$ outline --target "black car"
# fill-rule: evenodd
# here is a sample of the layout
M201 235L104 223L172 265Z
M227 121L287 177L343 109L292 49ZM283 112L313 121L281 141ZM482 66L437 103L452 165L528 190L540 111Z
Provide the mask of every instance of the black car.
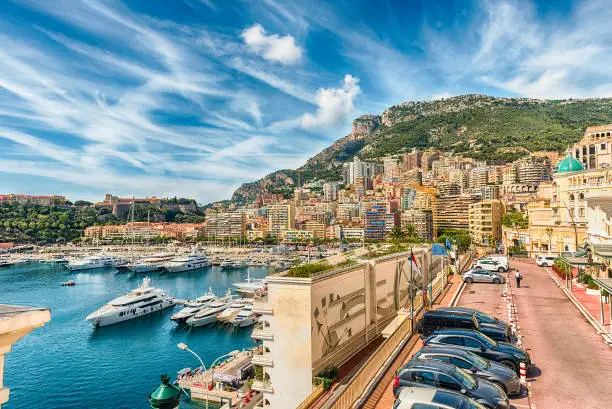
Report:
M433 311L429 311L425 313L419 322L417 328L424 338L430 335L436 330L445 328L454 329L468 329L482 332L489 337L497 341L512 342L512 332L509 326L485 324L480 324L475 315L467 312L455 312L438 309Z
M452 365L435 360L423 360L418 359L411 360L398 371L393 387L394 396L397 397L402 387L411 387L418 386L445 389L461 393L471 398L489 408L496 409L507 409L510 407L508 398L502 388L490 382L476 378L467 372Z
M519 366L521 362L525 363L528 368L531 364L530 355L523 349L505 342L496 342L481 332L469 330L458 330L442 329L435 332L423 342L425 346L445 346L458 347L469 351L486 359L500 363L510 368L517 373L519 372Z
M504 329L509 326L507 322L493 317L485 313L475 309L460 307L442 307L437 309L437 311L441 311L459 313L464 313L473 314L476 318L480 325L485 324L496 326Z
M479 378L492 382L503 388L507 395L512 396L520 394L520 382L516 373L511 369L499 363L488 360L477 355L469 351L455 347L424 347L412 357L415 359L433 359L452 364L474 375Z

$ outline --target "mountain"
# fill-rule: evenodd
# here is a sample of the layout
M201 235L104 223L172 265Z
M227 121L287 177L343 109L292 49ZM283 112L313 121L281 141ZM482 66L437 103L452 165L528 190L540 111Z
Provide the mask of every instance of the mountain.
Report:
M316 177L322 179L340 179L342 163L351 160L356 154L362 159L375 158L409 151L413 148L427 149L432 148L490 162L511 162L532 151L562 151L580 139L587 126L612 123L612 99L585 99L545 100L526 98L501 98L475 94L471 94L431 101L409 101L388 108L380 115L363 115L353 121L352 131L310 159L299 169L274 172L255 182L243 184L233 195L232 200L239 202L250 200L263 192L289 193L296 184L299 170L302 182Z

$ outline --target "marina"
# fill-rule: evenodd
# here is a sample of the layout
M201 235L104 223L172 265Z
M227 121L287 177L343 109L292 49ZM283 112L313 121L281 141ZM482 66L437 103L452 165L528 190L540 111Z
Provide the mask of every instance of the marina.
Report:
M43 401L47 407L107 409L110 401L101 399L92 391L103 390L112 396L111 408L130 409L146 406L146 391L157 388L160 373L171 374L173 379L181 368L194 367L194 358L176 348L178 343L185 342L200 355L207 367L217 358L230 352L247 350L255 346L251 336L251 328L241 328L231 323L189 331L178 326L169 318L188 305L165 309L143 317L95 329L85 320L87 316L112 300L141 286L144 275L120 274L113 268L107 268L70 272L59 263L26 262L0 268L0 287L2 291L2 301L14 305L38 304L51 307L54 319L48 324L15 345L5 364L5 376L23 380L11 386L11 399L5 408L10 409L37 407ZM147 273L151 278L151 286L162 290L179 301L188 303L212 291L217 295L225 295L228 288L232 288L234 283L245 282L248 277L263 278L268 274L268 267L250 267L222 271L217 265L201 269L175 274ZM184 399L180 408L205 408L204 404ZM71 393L67 394L57 389L58 382L71 386ZM37 377L23 376L24 371L37 370ZM61 286L71 279L76 286Z

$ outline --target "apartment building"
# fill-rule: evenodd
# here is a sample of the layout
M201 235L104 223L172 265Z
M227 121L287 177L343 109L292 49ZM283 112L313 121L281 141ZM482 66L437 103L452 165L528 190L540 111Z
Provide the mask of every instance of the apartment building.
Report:
M325 201L334 201L338 200L338 191L339 187L342 182L336 181L332 182L327 182L323 184L323 197Z
M477 196L469 194L461 194L463 195L447 196L442 196L436 199L435 205L437 206L437 224L439 229L469 229L469 211L470 205L478 200Z
M246 216L244 212L232 211L227 211L225 212L221 212L208 214L206 218L205 229L205 233L206 237L227 238L231 237L235 238L244 237L246 234Z
M294 203L289 203L287 204L275 204L267 207L268 227L269 236L276 238L281 237L282 232L295 229L296 208Z
M607 125L587 127L582 140L575 144L570 150L574 158L581 162L583 168L588 170L595 169L608 169L612 167L612 124Z
M403 210L401 213L401 229L406 232L408 224L414 226L416 235L421 239L429 241L433 239L433 219L431 211L415 210Z
M40 205L43 206L61 205L66 203L67 201L66 197L62 196L55 195L45 196L35 196L23 194L2 194L0 197L0 204L9 203L7 204L18 203L22 204L29 203Z
M360 178L362 184L365 184L366 188L373 177L384 172L384 167L382 164L371 162L363 162L356 156L352 162L344 163L343 166L343 184L355 184L358 178Z
M488 185L488 167L477 167L469 171L468 183L468 187L471 189L479 188Z
M516 182L522 184L537 185L542 181L549 181L551 178L551 165L548 157L539 157L531 155L513 162L513 166L516 170Z
M369 210L365 211L364 216L364 221L365 225L364 232L365 239L368 240L382 241L385 236L386 210L384 206L372 206Z
M498 242L501 238L502 230L503 205L500 200L484 200L471 204L469 208L469 232L473 243L477 245L485 245L492 246Z

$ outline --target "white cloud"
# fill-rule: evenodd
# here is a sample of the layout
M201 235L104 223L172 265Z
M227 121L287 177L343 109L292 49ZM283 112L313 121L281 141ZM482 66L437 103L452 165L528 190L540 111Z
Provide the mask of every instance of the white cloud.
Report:
M315 102L318 108L315 114L306 113L301 119L301 124L303 128L308 129L335 125L349 117L355 112L354 101L361 89L358 85L359 79L347 74L344 78L344 83L342 88L335 88L319 89L315 97Z
M266 60L273 61L288 65L297 63L302 57L303 53L303 49L296 45L295 39L292 35L288 35L281 37L276 34L266 35L264 28L260 24L256 24L244 30L241 35L245 43L251 51L261 56Z

